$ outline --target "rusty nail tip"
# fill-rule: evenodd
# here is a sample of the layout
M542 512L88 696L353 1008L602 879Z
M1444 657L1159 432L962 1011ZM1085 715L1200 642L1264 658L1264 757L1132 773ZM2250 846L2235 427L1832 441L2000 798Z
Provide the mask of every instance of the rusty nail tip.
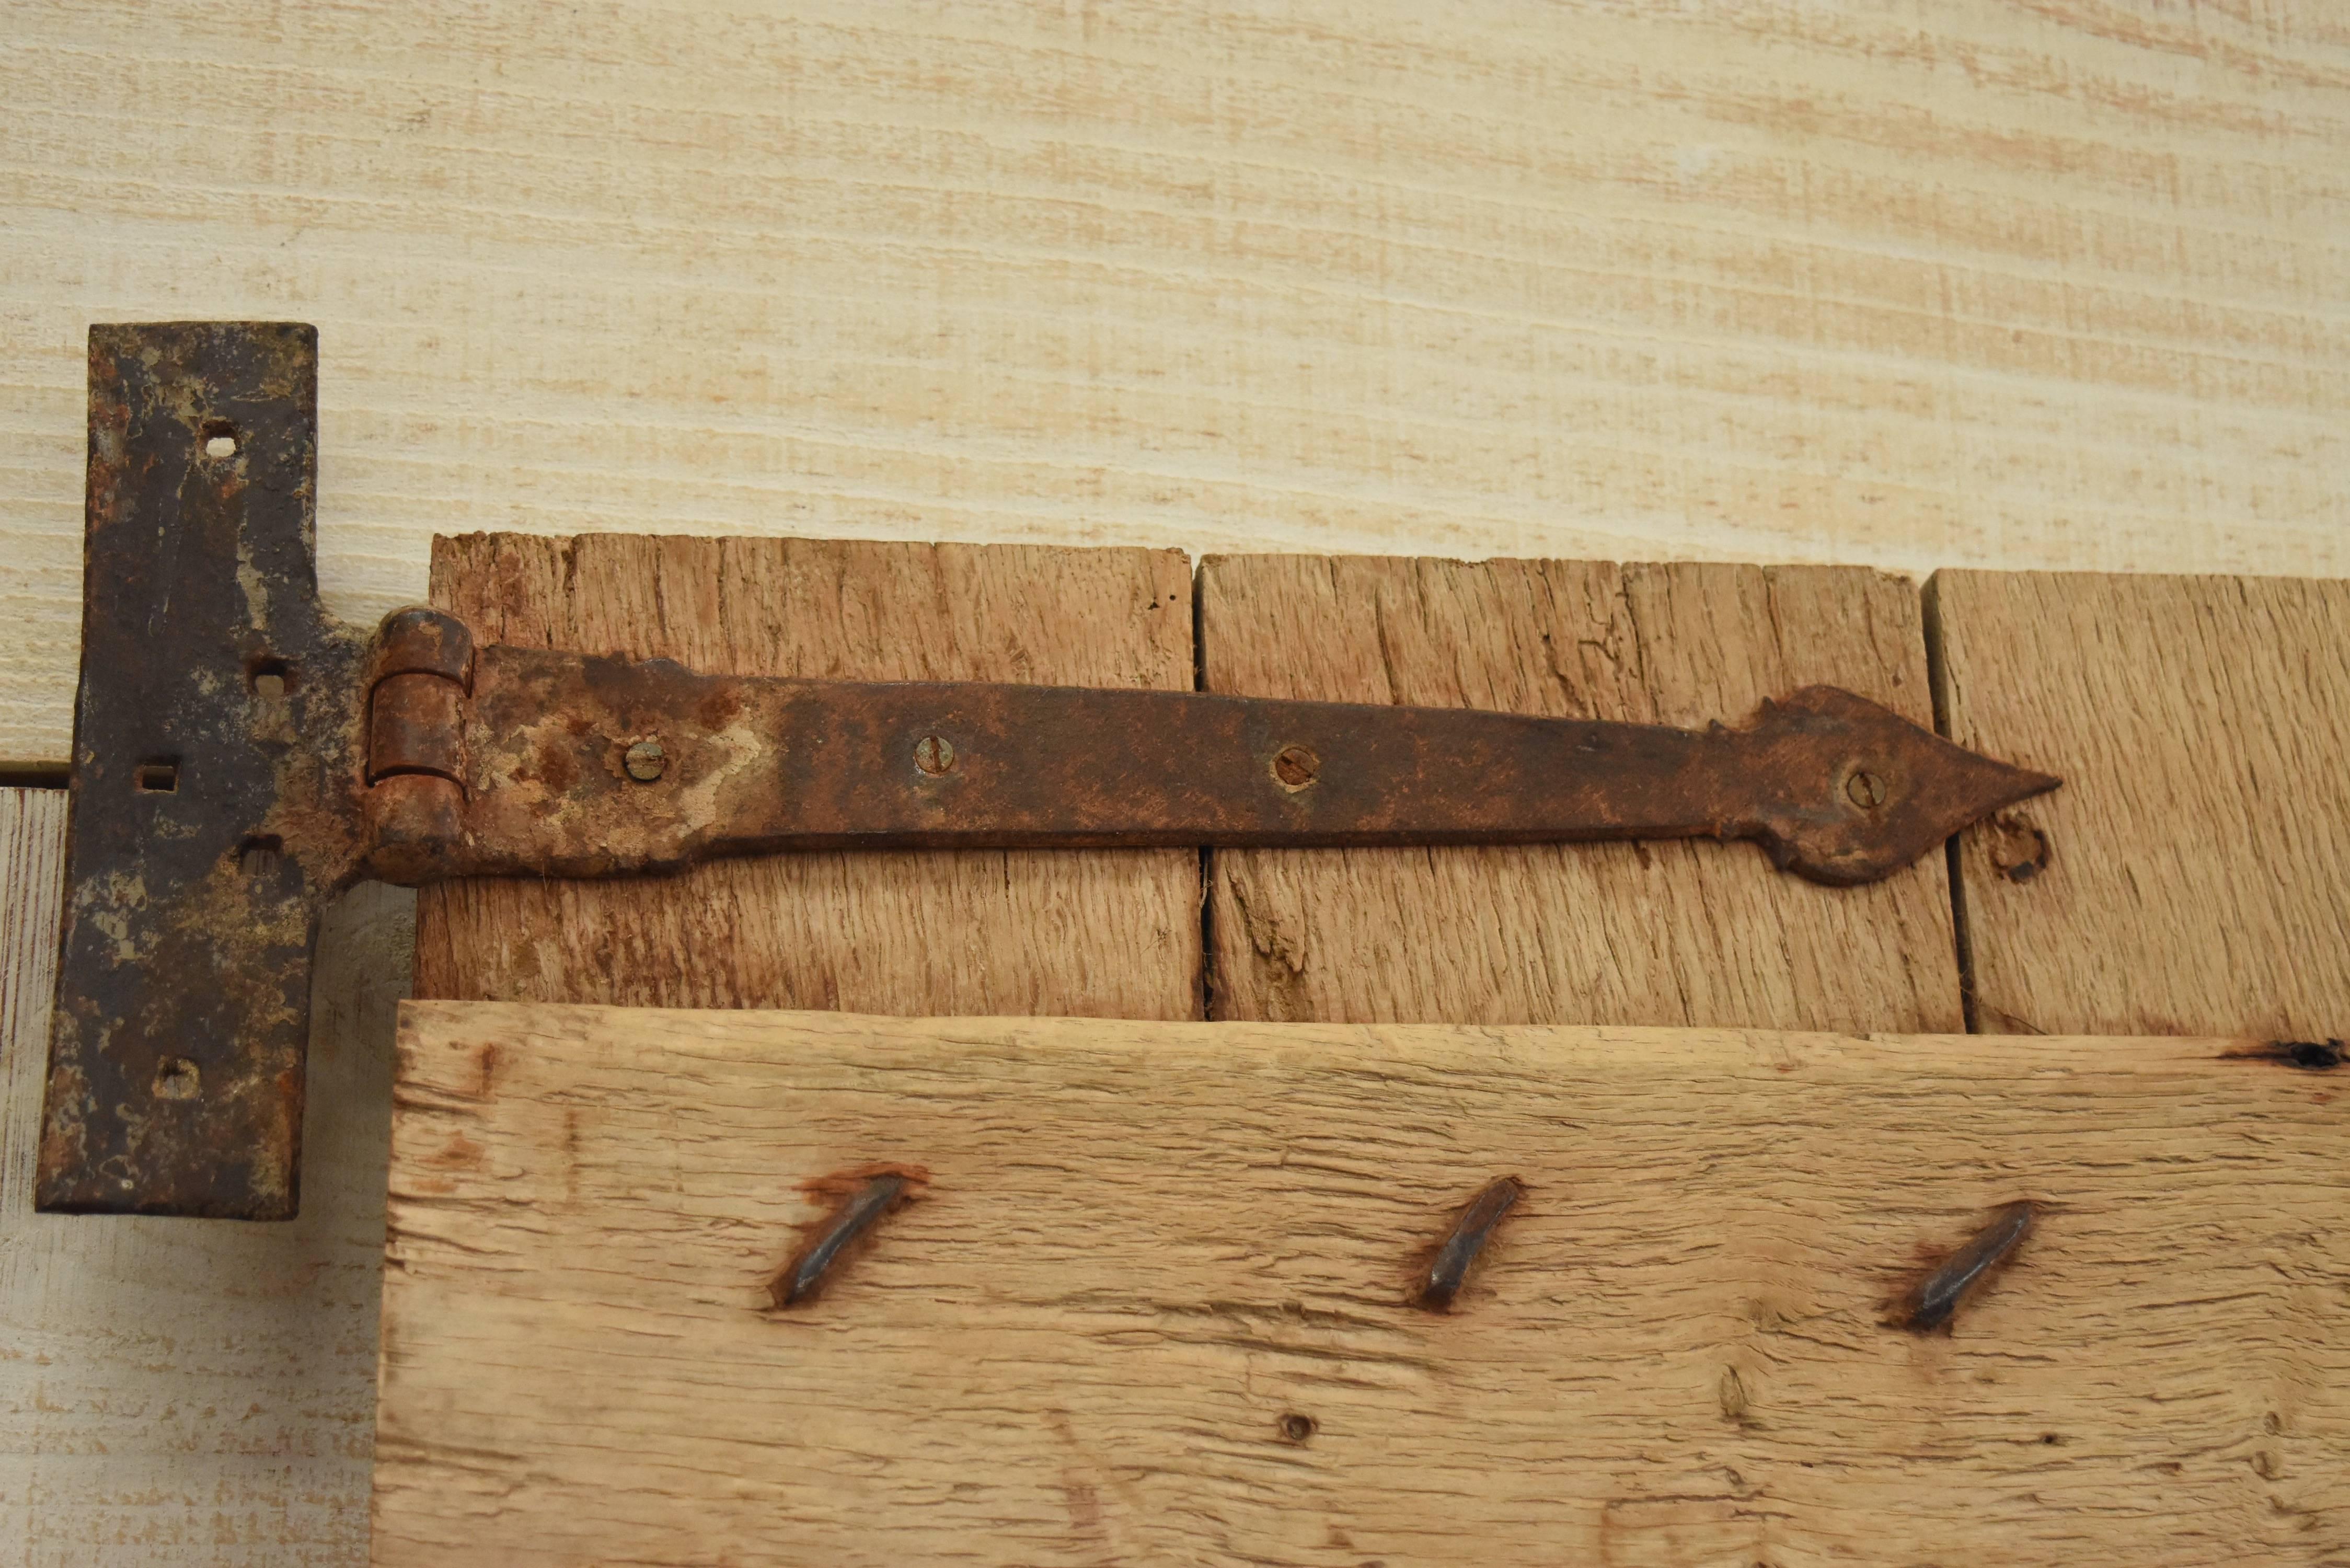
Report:
M916 1186L912 1179L901 1172L886 1172L868 1177L834 1212L770 1283L772 1303L780 1310L812 1301L827 1282L827 1274L847 1246L867 1231Z
M2321 1040L2279 1040L2255 1043L2229 1049L2221 1053L2222 1059L2271 1062L2304 1071L2328 1071L2340 1067L2350 1055L2350 1050L2339 1037Z
M1437 1312L1449 1312L1470 1271L1499 1223L1523 1195L1525 1185L1513 1176L1503 1176L1491 1182L1468 1204L1437 1252L1417 1297L1419 1305Z
M1929 1333L1948 1326L1963 1301L2008 1260L2032 1231L2042 1205L2024 1199L2002 1205L1971 1239L1895 1302L1887 1324L1918 1333Z

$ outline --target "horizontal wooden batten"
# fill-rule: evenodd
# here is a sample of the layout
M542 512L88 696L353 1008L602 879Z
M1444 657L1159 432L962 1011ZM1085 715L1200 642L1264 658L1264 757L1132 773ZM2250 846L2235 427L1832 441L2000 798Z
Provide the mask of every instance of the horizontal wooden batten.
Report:
M408 1006L398 1056L375 1516L378 1563L672 1562L1712 1563L1891 1561L2307 1563L2350 1550L2350 1346L2338 1333L2350 1295L2342 1146L2350 1071L2222 1040L1841 1036L1597 1028L1220 1024L682 1012L439 1002ZM1886 1327L1887 1302L2014 1199L2042 1205L2039 1227L1942 1336ZM770 1284L844 1191L875 1170L906 1179L813 1300L777 1309ZM1504 1175L1523 1185L1447 1314L1418 1303L1436 1248L1474 1197Z

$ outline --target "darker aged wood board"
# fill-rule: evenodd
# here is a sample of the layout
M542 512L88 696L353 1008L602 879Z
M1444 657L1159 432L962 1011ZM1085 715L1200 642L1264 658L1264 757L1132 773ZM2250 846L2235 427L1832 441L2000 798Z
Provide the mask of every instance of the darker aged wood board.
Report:
M1778 872L1751 845L1676 843L1385 850L1218 851L1210 859L1212 1015L1232 1019L1678 1024L1955 1032L1962 1019L1945 862L1937 855L1871 888L1826 889ZM1683 725L1742 722L1762 700L1815 681L1838 684L1928 724L1931 707L1918 591L1911 582L1865 568L1295 556L1210 557L1200 573L1201 662L1207 689L1247 695L1488 709Z
M2273 1039L2350 1038L2350 582L2293 579L1949 571L1931 581L1941 705L1954 741L2064 776L2066 786L1960 836L1958 856L1979 1029L1994 1032L2253 1034Z
M1826 890L1775 872L1750 846L1667 844L1435 850L1233 852L1210 857L1213 1001L1220 1017L1580 1022L1950 1031L1961 1022L1945 866L1932 858L1873 888ZM847 1007L877 1011L1187 1017L1200 1007L1199 859L1179 852L775 857L636 885L476 883L425 891L419 912L419 995L685 1005ZM1211 558L1199 582L1202 670L1209 688L1268 695L1505 709L1680 723L1741 719L1764 697L1817 680L1840 683L1925 722L1931 715L1915 587L1869 569L1287 557ZM701 669L885 679L1000 679L1179 687L1191 683L1190 581L1173 553L589 535L572 541L478 535L440 545L434 594L487 639L674 657Z
M1049 1013L1152 1018L1196 1017L1201 1004L1198 854L1189 850L795 855L723 862L671 877L621 882L473 881L423 889L418 905L418 996L625 1002L650 1005L847 1008L885 1012ZM467 620L481 641L672 659L705 671L873 680L973 680L1189 690L1193 671L1189 568L1180 552L598 535L571 539L478 535L436 543L433 599Z

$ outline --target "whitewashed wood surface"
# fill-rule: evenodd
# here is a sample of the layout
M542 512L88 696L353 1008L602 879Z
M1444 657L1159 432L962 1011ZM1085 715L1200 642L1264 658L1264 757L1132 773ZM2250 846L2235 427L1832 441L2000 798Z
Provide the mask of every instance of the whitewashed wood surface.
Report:
M21 1568L145 1568L168 1563L245 1568L359 1564L367 1552L394 1005L407 992L414 898L401 890L366 887L333 909L322 935L313 1027L302 1216L290 1225L36 1215L31 1210L62 872L64 792L0 790L0 1563Z
M432 531L653 529L1440 555L2260 571L2350 573L2350 10L2328 0L1570 0L1562 4L1132 5L362 0L329 6L16 0L0 44L0 763L63 759L75 666L86 331L92 319L293 316L322 329L322 575L332 603L357 618L421 595Z

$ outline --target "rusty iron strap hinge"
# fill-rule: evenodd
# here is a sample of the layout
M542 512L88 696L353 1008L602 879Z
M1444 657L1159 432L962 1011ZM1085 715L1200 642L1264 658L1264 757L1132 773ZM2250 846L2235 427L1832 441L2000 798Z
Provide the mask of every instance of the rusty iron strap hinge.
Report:
M398 611L370 638L333 622L317 601L314 561L317 337L296 323L178 323L92 327L84 630L69 808L68 891L36 1189L41 1209L283 1219L296 1211L311 950L323 902L363 877L407 884L472 875L592 877L670 870L712 856L814 848L1478 844L1696 836L1755 839L1782 868L1834 885L1877 880L1933 849L1959 828L2058 782L1974 754L1850 692L1813 686L1765 705L1742 726L1692 729L1473 711L988 683L868 683L693 673L673 663L476 645L463 624L432 609Z

